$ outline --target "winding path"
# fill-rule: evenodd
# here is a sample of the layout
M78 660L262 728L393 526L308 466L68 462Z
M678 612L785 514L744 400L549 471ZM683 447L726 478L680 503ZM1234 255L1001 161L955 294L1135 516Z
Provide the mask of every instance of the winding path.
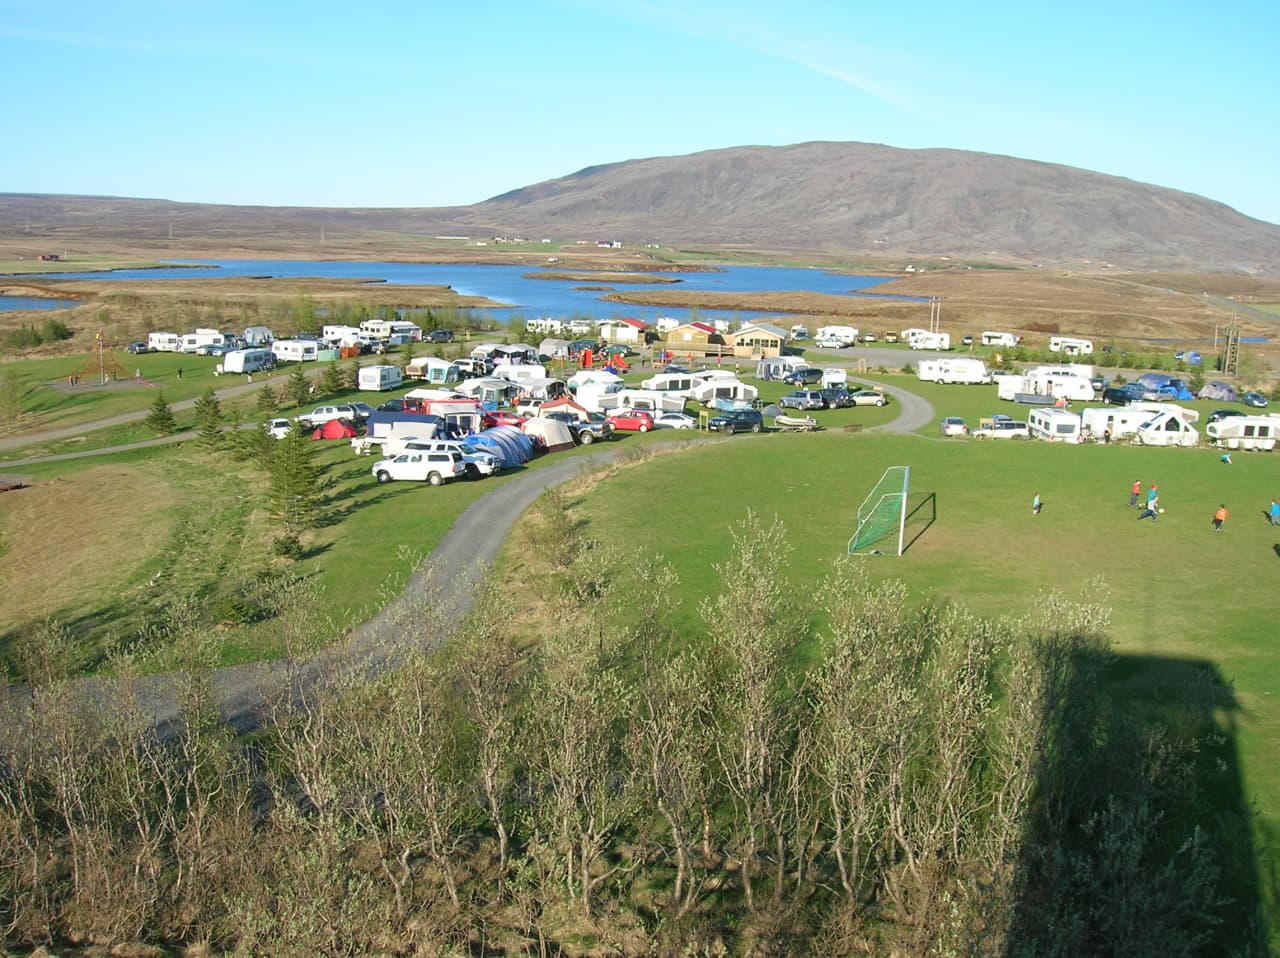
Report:
M566 458L503 483L473 503L459 517L400 594L367 621L353 628L345 644L295 660L280 660L214 669L210 676L212 693L222 719L240 735L263 727L282 709L290 709L306 692L353 670L374 673L394 664L398 656L414 648L435 648L447 638L449 624L471 608L486 573L518 519L545 491L613 459L618 451L609 449ZM183 682L171 674L137 677L129 690L143 714L149 716L162 736L176 728L181 718ZM896 386L880 386L899 404L899 414L891 421L868 431L909 433L931 422L935 411L927 400ZM121 692L116 681L95 676L75 680L82 697L106 710ZM11 713L21 718L30 702L30 689L24 685L10 688ZM139 444L30 460L47 461L104 454ZM78 426L75 435L104 425L100 423Z

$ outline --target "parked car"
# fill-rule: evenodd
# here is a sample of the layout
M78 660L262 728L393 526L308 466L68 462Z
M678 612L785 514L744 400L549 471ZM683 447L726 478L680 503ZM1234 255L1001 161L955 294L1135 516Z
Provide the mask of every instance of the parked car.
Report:
M898 343L899 339L898 334L891 332L885 334L884 341L889 344L894 344Z
M223 344L202 344L196 348L195 355L219 357L224 355L229 351L227 346Z
M354 408L349 404L320 406L308 413L302 414L297 417L298 421L306 423L312 427L319 426L336 419L342 419L353 423L359 418Z
M973 336L967 334L962 336L961 343L962 346L972 346L974 342Z
M1214 423L1230 417L1249 415L1245 411L1236 409L1218 409L1212 411L1207 418L1207 423Z
M514 426L518 428L526 422L526 418L508 410L495 410L483 413L483 428L491 428L495 426Z
M366 403L361 401L354 401L347 404L352 410L359 421L362 422L368 419L371 414L375 411L373 407Z
M814 367L801 367L793 370L783 377L783 382L795 386L803 386L815 384L821 382L823 373L821 369Z
M515 413L521 416L528 417L537 416L545 400L539 399L522 399L516 403L514 409Z
M477 479L492 475L501 470L501 460L488 449L474 448L467 443L455 440L433 439L413 439L404 443L401 451L405 453L416 452L456 452L461 454L466 475L470 478Z
M290 433L292 429L292 421L286 418L273 418L263 423L263 428L272 438L281 439Z
M732 433L748 431L755 433L761 432L763 428L763 416L759 410L734 410L722 412L708 419L708 430Z
M1103 391L1110 385L1107 379L1101 376L1095 376L1090 379L1091 385L1095 392Z
M434 452L422 450L403 453L393 459L380 460L372 466L371 472L380 484L395 480L425 481L435 487L464 475L466 471L462 454L456 450Z
M854 406L855 402L851 391L842 387L829 387L818 390L827 408L844 408Z
M432 343L449 343L454 341L454 334L452 330L446 329L434 329L429 332L426 337L426 341Z
M982 439L987 438L1010 439L1029 439L1030 435L1027 423L1005 418L1000 418L981 426L972 433L975 438Z
M1241 402L1248 406L1255 408L1264 408L1268 406L1268 399L1260 393L1253 391L1248 391L1241 395Z
M862 333L861 340L864 343L875 343L877 339L876 335L871 332ZM896 339L890 340L886 335L886 342L896 341Z
M636 431L642 433L650 432L655 427L652 415L644 410L622 410L606 417L606 421L617 431Z
M697 419L684 413L667 411L654 417L654 428L668 428L692 430L697 428Z
M599 413L591 413L589 419L584 421L575 413L568 411L557 411L546 414L546 418L563 422L568 426L576 442L583 445L589 445L596 441L610 438L614 432L614 426L606 417Z
M966 423L961 417L946 417L941 422L941 433L945 436L966 436L970 433Z
M1126 405L1132 402L1142 401L1145 397L1146 388L1136 383L1130 383L1121 386L1105 388L1101 397L1103 402L1118 405Z
M779 398L778 405L784 408L790 408L802 410L809 410L826 408L826 403L822 396L820 391L799 389L785 394Z
M128 344L128 351L132 354L142 354L150 351L147 342L135 341Z
M422 408L421 401L416 399L403 398L388 400L382 403L377 407L377 411L387 412L410 413L422 413Z
M886 406L889 400L887 395L876 390L863 389L851 392L850 396L853 405L857 406L868 405L872 405L880 407Z
M814 340L814 346L818 348L840 349L848 345L844 340L834 337L822 337Z

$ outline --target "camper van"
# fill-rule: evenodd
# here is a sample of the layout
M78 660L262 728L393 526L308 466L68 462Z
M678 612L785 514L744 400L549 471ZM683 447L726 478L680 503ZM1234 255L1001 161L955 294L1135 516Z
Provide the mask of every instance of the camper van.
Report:
M249 374L272 369L276 366L276 359L270 349L246 349L227 352L221 359L224 373Z
M1208 423L1206 427L1206 435L1213 444L1230 449L1255 450L1273 450L1280 435L1280 414L1232 416Z
M907 342L909 348L915 350L947 350L951 349L949 333L916 332Z
M999 331L983 331L981 338L981 343L985 346L995 346L1012 348L1017 346L1020 342L1020 338L1011 333Z
M1049 338L1048 348L1050 352L1061 352L1070 355L1091 355L1094 350L1093 342L1087 339L1059 336L1053 336Z
M1082 420L1080 415L1064 409L1050 408L1036 408L1029 411L1027 423L1030 434L1034 438L1052 442L1082 442Z
M284 339L274 341L271 346L271 351L278 361L292 361L297 362L318 360L320 342L313 340Z
M201 347L210 346L221 346L225 344L225 336L217 330L206 328L198 328L192 333L184 334L180 339L179 351L186 353L196 353Z
M919 380L947 384L982 384L991 382L991 376L982 360L966 358L944 358L942 359L921 359L917 365L917 375Z
M399 367L390 365L372 365L359 368L357 376L357 386L360 391L380 391L397 388L401 385L403 377Z
M176 333L168 332L151 332L148 336L147 344L150 352L181 352L180 338Z
M817 328L815 335L815 340L828 340L839 341L845 346L852 346L858 341L859 329L846 325L830 325Z

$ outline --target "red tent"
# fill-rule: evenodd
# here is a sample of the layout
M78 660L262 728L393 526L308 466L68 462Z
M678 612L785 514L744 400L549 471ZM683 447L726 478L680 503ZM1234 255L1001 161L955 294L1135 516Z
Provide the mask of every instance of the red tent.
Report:
M356 437L358 433L350 423L343 420L335 419L327 422L316 428L312 435L312 440L329 439L348 439Z

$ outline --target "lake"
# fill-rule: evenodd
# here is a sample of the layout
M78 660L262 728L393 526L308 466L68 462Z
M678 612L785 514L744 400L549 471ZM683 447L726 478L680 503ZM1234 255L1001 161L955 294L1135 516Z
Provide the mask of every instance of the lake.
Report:
M872 289L894 277L839 274L817 269L782 267L730 266L716 272L645 273L681 282L656 286L572 280L526 279L526 274L571 270L562 264L547 268L526 265L426 264L374 262L287 260L214 260L206 261L177 261L167 268L90 273L45 274L46 279L138 280L169 280L235 277L366 279L396 285L446 285L463 295L478 296L512 306L510 310L472 310L476 319L503 322L546 316L565 318L580 316L597 319L630 316L651 322L659 316L670 316L683 321L690 318L690 309L621 304L601 301L602 291L577 288L586 285L606 286L620 292L653 288L727 293L802 291L858 298L873 298L926 302L920 298L878 295ZM700 309L696 312L701 319L747 320L778 313Z
M81 304L80 300L73 299L17 296L0 296L0 312L27 310L54 310L71 308Z

